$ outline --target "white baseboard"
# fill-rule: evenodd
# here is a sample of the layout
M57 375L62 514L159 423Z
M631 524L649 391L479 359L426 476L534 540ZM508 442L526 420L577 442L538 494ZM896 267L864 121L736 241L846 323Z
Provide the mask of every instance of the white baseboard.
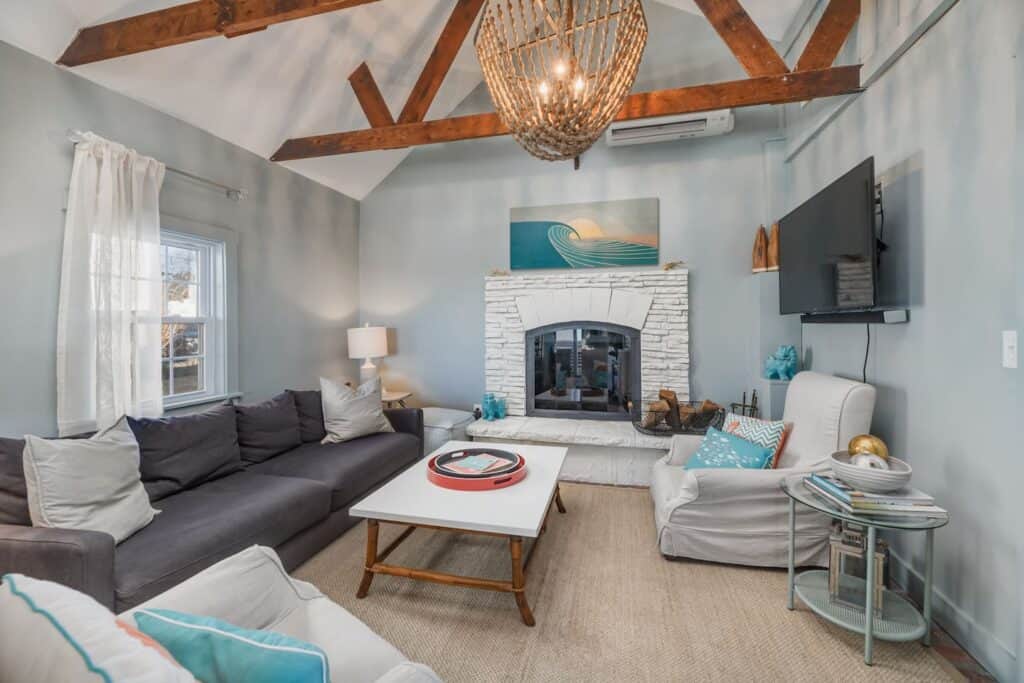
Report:
M1014 651L988 630L976 622L972 616L941 591L933 588L933 619L991 673L1000 681L1016 681L1017 671L1016 657ZM923 576L899 555L890 549L892 579L920 603L924 583Z

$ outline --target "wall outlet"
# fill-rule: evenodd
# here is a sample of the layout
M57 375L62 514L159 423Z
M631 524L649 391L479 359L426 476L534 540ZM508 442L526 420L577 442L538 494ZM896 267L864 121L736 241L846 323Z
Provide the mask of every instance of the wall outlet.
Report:
M1018 336L1016 330L1006 330L1002 332L1002 367L1015 370L1018 366Z

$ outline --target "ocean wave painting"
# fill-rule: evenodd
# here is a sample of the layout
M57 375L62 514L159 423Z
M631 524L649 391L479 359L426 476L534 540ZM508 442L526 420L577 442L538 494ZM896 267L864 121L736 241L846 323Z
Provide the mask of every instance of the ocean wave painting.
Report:
M510 230L510 265L513 270L555 268L596 268L653 265L658 265L658 199L640 199L513 209Z

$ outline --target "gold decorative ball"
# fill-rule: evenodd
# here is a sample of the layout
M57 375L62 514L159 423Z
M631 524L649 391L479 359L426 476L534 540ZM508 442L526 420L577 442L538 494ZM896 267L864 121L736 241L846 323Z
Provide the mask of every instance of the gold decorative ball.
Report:
M889 451L887 445L879 438L875 436L866 434L856 436L849 441L848 448L848 452L851 456L858 454L870 454L877 455L886 461L889 457Z

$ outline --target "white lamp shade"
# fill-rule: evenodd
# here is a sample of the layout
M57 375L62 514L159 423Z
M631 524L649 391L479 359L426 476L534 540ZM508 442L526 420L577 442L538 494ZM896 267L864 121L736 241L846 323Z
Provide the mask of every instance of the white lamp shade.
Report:
M387 327L363 327L347 329L348 350L349 358L354 359L380 358L388 355L387 340Z

